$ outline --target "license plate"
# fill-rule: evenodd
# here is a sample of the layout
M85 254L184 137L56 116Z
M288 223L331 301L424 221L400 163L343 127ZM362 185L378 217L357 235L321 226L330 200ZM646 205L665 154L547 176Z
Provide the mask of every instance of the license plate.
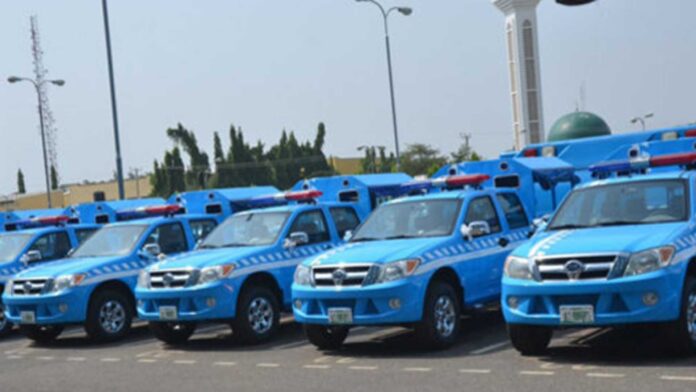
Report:
M177 307L175 306L163 306L159 308L159 311L160 319L165 320L175 320L178 318L178 314Z
M353 320L352 309L350 308L331 308L328 310L329 322L331 324L352 324Z
M34 324L36 323L36 319L35 312L33 311L22 311L20 312L21 324Z
M594 309L593 305L578 305L574 306L561 306L559 310L560 312L560 320L561 324L593 324L595 320Z

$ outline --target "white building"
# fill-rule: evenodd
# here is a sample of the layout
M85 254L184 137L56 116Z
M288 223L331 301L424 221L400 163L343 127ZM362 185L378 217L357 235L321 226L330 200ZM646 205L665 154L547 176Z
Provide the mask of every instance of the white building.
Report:
M510 83L510 94L512 105L514 144L516 150L520 150L529 144L538 143L545 141L543 116L537 27L536 8L541 0L492 0L492 3L504 13L507 45L508 63Z

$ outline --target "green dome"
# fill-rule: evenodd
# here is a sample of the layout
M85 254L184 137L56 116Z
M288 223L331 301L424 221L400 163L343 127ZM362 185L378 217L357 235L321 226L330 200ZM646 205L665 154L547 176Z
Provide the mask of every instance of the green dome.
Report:
M550 142L591 137L611 135L610 129L606 122L600 117L592 113L586 112L574 112L563 116L556 121L551 128L546 139Z

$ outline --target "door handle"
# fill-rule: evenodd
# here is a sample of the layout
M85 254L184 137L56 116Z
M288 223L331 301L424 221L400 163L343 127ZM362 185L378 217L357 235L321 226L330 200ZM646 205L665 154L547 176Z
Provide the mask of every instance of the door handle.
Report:
M501 237L500 239L499 237L498 244L502 247L506 247L510 242L507 238L503 237Z

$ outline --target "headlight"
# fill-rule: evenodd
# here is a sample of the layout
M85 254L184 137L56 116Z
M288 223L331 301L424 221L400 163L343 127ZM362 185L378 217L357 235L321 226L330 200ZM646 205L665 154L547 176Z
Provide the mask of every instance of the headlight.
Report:
M531 269L530 264L528 259L512 256L508 256L505 262L504 268L504 272L505 276L515 279L519 279L530 280L533 278Z
M149 286L149 271L145 270L141 270L139 273L137 283L137 287L142 288L148 288Z
M294 283L298 285L311 285L311 268L307 266L300 264L296 269L294 275Z
M12 291L13 282L12 280L8 280L6 283L6 285L4 288L4 295L11 295Z
M226 265L222 265L210 267L203 268L200 272L197 283L198 285L210 283L227 277L231 274L235 267L233 264L228 264Z
M671 246L667 246L663 247L655 248L635 253L630 257L623 276L632 276L651 272L659 269L669 264L675 252L675 248Z
M379 276L374 283L384 283L399 280L412 275L419 265L421 260L417 259L409 259L388 263L382 266L381 265Z
M73 275L65 275L57 277L52 283L47 291L50 293L55 293L63 291L76 286L80 284L85 279L86 275L84 274L75 274Z

